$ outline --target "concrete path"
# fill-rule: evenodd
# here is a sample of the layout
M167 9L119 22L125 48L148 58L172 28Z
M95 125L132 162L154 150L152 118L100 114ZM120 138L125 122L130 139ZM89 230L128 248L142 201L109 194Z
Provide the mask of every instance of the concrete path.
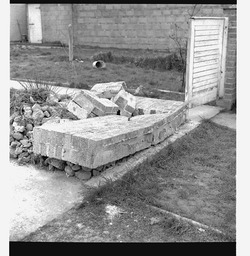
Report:
M222 125L232 129L236 130L236 114L234 113L219 113L219 114L212 118L211 120L216 123L220 125Z
M57 171L51 172L43 170L39 170L32 166L19 166L12 160L9 165L11 193L10 204L11 211L9 241L17 241L34 231L65 212L82 201L86 187L81 181L73 177L67 178L64 172ZM142 156L131 158L129 162L116 167L106 173L115 180L127 172L143 159L148 159L154 155L158 146L159 151L163 146L173 142L177 138L183 136L198 125L202 118L210 118L214 117L212 120L220 124L232 127L236 127L235 121L236 121L235 115L223 113L218 114L222 109L218 107L208 106L200 106L190 110L188 118L190 120L172 136L164 142L156 146L156 150L149 149L138 153ZM101 176L90 180L86 185L95 186L100 183ZM12 87L18 87L17 82L11 82Z
M10 217L10 230L9 237L10 241L17 241L45 224L71 208L76 204L81 202L82 198L82 183L75 178L67 178L65 172L59 171L51 172L44 170L39 170L31 166L19 166L12 160L9 165L10 185L11 189L10 204L9 202L11 216Z

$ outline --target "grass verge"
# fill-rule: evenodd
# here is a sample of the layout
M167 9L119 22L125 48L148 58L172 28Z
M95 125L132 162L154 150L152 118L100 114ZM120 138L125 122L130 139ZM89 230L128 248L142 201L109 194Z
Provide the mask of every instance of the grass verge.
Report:
M209 121L204 121L201 125L188 134L160 152L153 161L145 163L131 172L126 174L122 179L114 182L108 182L105 186L92 190L79 207L72 209L59 218L51 222L23 239L23 241L74 241L82 242L86 241L107 242L184 242L235 241L235 212L236 188L235 184L236 162L236 136L235 131L215 124ZM220 234L193 226L188 223L162 214L146 207L149 203L175 213L221 230L225 235ZM122 208L122 213L118 214L111 220L106 210L107 205Z

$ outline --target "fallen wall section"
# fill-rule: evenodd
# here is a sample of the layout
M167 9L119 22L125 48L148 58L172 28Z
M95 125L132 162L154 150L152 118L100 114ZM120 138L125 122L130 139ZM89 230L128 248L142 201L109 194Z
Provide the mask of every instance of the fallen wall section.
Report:
M55 123L45 124L35 128L33 133L34 141L33 147L34 153L71 162L83 166L93 169L106 164L112 162L159 143L174 133L178 126L185 122L187 109L184 103L180 102L172 110L167 113L153 114L149 114L132 117L129 122L127 117L116 115L112 115L67 122L59 124Z

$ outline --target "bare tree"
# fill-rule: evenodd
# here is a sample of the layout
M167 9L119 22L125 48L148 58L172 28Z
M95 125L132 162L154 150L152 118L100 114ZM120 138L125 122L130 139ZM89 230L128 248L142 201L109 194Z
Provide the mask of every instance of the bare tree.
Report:
M186 66L187 46L187 38L184 37L179 35L182 30L183 32L183 28L182 28L175 23L174 26L173 33L170 35L169 36L174 42L176 46L178 53L180 57L182 69L182 82L181 91L184 91L185 87ZM196 4L192 6L191 10L188 10L188 18L187 23L189 26L190 19L194 16L198 14L202 7L202 5L198 5Z

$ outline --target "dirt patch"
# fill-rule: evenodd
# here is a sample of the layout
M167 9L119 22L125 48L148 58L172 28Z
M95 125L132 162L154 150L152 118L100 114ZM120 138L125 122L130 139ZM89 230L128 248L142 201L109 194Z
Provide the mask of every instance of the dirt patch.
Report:
M236 188L235 183L236 163L236 132L205 120L204 123L184 137L176 141L173 145L162 150L154 160L144 164L115 182L111 182L100 188L91 190L89 195L78 208L72 209L58 219L51 222L23 239L23 241L93 241L100 242L104 241L111 242L188 242L235 241L235 230ZM221 230L225 235L216 233L164 215L146 207L149 203L175 213ZM122 212L110 221L109 215L106 211L107 205L118 207Z

